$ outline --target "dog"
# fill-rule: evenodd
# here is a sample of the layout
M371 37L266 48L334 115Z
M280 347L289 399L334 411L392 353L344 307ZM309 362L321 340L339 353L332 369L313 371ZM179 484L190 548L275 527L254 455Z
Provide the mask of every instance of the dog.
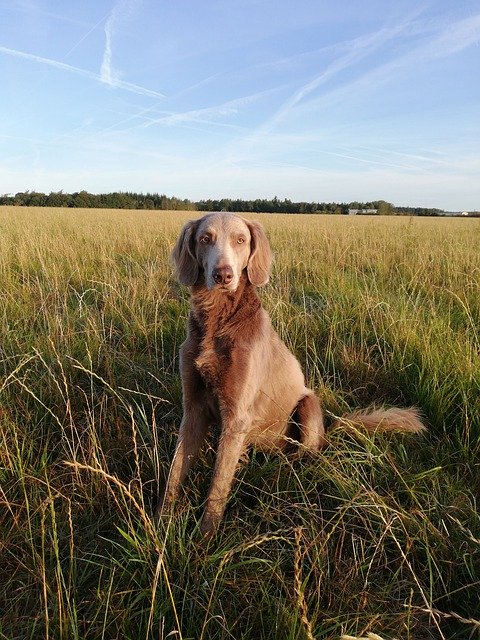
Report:
M299 362L276 333L255 289L268 283L272 260L270 246L263 228L258 222L223 212L209 214L185 224L171 255L179 282L191 289L191 305L186 339L180 349L180 367L183 396L183 414L178 439L163 498L157 509L157 518L168 510L178 494L180 486L204 443L210 426L217 425L220 429L215 466L200 529L202 535L211 535L216 531L222 519L239 460L250 446L268 450L282 449L293 437L303 450L317 451L325 445L324 422L320 402L311 389L307 388ZM415 408L405 409L388 409L358 412L343 417L338 423L352 422L370 432L398 430L417 433L425 429Z

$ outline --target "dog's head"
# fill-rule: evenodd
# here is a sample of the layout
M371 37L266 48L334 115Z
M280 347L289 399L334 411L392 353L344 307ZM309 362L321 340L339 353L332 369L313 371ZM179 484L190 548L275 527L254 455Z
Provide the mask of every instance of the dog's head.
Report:
M172 257L179 282L188 286L194 286L203 274L206 287L211 290L216 289L236 291L242 273L245 269L249 281L256 286L262 286L268 282L272 259L268 240L262 227L258 222L246 220L234 214L221 212L209 214L200 219L187 222L182 230L172 253Z

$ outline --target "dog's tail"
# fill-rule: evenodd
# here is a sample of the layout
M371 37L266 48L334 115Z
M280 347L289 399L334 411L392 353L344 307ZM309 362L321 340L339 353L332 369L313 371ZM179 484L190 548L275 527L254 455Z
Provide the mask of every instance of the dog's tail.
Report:
M354 412L335 419L330 429L339 427L346 430L365 429L368 433L398 431L403 432L418 433L426 430L426 426L422 422L419 410L414 407L409 408L369 409Z

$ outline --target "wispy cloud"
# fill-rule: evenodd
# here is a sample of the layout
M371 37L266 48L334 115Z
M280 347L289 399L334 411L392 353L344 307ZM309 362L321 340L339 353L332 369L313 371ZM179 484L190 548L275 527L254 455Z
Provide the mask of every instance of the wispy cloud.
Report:
M0 53L37 63L42 64L70 73L76 74L98 82L105 83L104 78L100 75L88 70L83 69L67 64L63 62L10 48L0 46ZM125 81L116 80L114 87L140 95L158 98L164 98L165 94L142 87Z
M395 27L381 29L335 45L332 49L338 53L337 57L324 68L321 72L295 90L277 109L273 114L258 127L241 141L235 141L230 158L231 162L235 164L241 159L250 155L252 147L256 147L260 144L264 145L269 139L278 137L272 132L309 96L324 84L326 84L344 71L404 32L410 22L406 20ZM310 137L314 132L309 132Z
M156 125L176 126L194 122L198 123L219 124L218 120L223 118L237 115L241 109L254 103L278 90L276 89L263 91L224 102L222 104L204 108L169 114L153 120L143 125L145 127Z
M135 9L139 4L139 0L118 0L114 6L105 23L104 32L105 30L105 46L101 65L100 74L102 81L112 86L117 86L119 81L119 73L115 71L112 65L112 43L113 39L116 34L119 25L125 20L130 17Z
M261 129L256 133L261 135L268 132L276 125L286 118L292 109L322 85L325 84L346 69L372 53L405 31L409 23L406 22L392 28L385 28L354 39L344 43L344 53L340 55L321 72L299 88L286 100L272 117L262 125Z
M383 85L395 79L400 71L413 69L428 61L451 56L480 42L480 13L468 18L446 24L437 25L433 31L431 23L424 31L423 37L405 53L399 55L393 59L371 69L347 83L320 96L312 98L305 108L311 110L343 101L350 95L361 95L367 86L371 91L374 86ZM417 24L417 35L422 34L422 30Z
M367 88L370 92L374 86L385 84L392 81L402 69L406 70L430 60L450 56L478 43L480 39L480 13L449 24L427 23L412 16L393 28L384 29L362 36L344 44L343 52L338 48L339 55L319 74L293 92L267 120L244 139L240 145L237 141L232 152L232 161L237 162L244 154L248 155L252 147L261 144L263 149L269 140L275 145L279 134L279 126L288 119L302 122L302 115L308 112L315 112L345 101L351 95L364 95ZM399 54L391 60L378 65L338 86L319 94L316 90L338 76L342 77L342 73L362 59L368 56L391 42L409 36L415 36L415 42L406 53ZM375 165L381 162L359 156L352 156L352 160L369 163ZM395 165L386 161L386 165Z
M411 57L420 53L424 56L431 59L450 56L475 44L480 44L480 12L467 18L449 24L440 29L434 37L416 52L412 52Z
M103 82L112 86L118 81L118 77L114 80L114 76L112 68L112 58L111 41L112 35L111 22L111 18L109 18L105 26L105 47L100 71L100 75Z
M27 14L33 13L37 16L45 16L60 21L77 25L88 26L88 21L81 20L62 14L58 14L41 8L40 3L36 2L29 2L25 0L16 0L15 4Z

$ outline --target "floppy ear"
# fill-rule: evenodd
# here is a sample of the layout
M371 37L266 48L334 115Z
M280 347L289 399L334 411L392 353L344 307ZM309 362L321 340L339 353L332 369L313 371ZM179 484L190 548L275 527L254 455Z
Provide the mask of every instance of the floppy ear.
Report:
M171 257L175 267L178 280L181 284L188 286L193 286L197 281L199 274L199 266L195 254L195 233L199 222L193 220L186 223L181 232L176 244L173 249Z
M250 257L247 266L247 273L249 281L256 286L263 286L268 282L269 278L272 260L272 256L268 240L262 226L257 221L246 221L251 234L252 247Z

